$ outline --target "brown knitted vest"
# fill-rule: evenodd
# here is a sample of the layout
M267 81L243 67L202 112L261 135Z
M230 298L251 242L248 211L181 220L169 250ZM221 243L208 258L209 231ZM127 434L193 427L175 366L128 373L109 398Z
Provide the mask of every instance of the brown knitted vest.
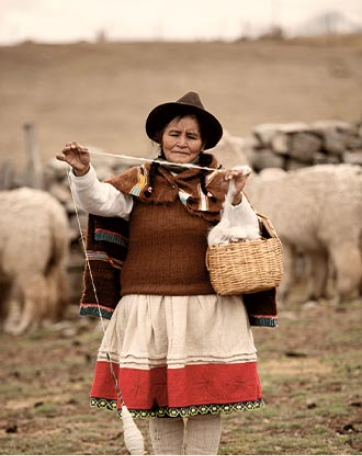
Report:
M129 223L129 243L127 257L122 270L121 279L121 285L122 295L131 294L184 295L203 294L214 294L215 292L211 285L208 272L205 265L205 257L207 246L207 231L212 226L210 222L201 217L191 214L179 200L169 204L147 204L136 199Z

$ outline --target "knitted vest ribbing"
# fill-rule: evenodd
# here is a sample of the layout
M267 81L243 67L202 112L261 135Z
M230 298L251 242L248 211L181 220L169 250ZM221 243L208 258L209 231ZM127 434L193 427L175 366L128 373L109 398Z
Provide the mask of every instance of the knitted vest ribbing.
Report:
M207 246L207 233L212 224L201 217L191 214L179 200L170 204L145 204L136 199L129 223L129 244L127 258L122 269L121 280L122 295L136 294L178 295L211 294L215 293L211 285L208 272L205 265L205 257Z

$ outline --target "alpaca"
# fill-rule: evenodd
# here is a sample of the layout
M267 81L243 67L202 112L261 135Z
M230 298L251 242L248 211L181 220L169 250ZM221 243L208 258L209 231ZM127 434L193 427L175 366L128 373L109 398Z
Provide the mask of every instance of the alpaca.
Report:
M66 269L69 239L68 222L66 211L59 201L45 191L25 187L17 189L0 192L0 210L3 215L0 220L0 316L2 328L7 333L20 334L28 330L38 328L45 320L56 321L63 317L68 301L68 286Z
M223 207L222 216L220 222L211 229L208 234L208 243L209 247L228 244L230 242L236 242L242 240L260 239L260 231L258 223L254 223L257 221L256 217L252 217L252 214L238 211L232 205L232 200L235 193L235 181L232 179L229 184L228 190L226 196ZM247 166L242 166L232 168L242 170L244 175L250 175L251 169Z
M315 300L326 295L328 276L335 275L335 302L337 306L357 293L362 281L362 252L361 248L362 230L362 167L355 165L341 164L339 165L317 165L293 171L284 171L279 169L262 171L259 175L253 175L248 182L247 194L253 207L269 216L283 244L283 260L285 271L282 283L278 290L280 303L287 301L294 278L297 255L303 254L308 266L308 300Z

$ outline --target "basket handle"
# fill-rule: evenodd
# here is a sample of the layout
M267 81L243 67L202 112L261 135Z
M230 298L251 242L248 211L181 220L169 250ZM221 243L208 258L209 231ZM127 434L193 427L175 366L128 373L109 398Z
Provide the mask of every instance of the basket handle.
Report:
M247 199L250 205L258 217L259 218L260 228L265 228L265 229L270 236L270 237L277 238L279 237L276 232L274 227L269 217L264 214L257 211L252 205L247 195L243 192L243 194Z
M270 236L270 237L277 238L278 238L278 236L272 223L270 219L266 215L259 212L256 212L262 227L267 231Z
M207 248L205 258L205 264L208 271L210 270L209 267L209 260L208 262L209 254L209 248Z

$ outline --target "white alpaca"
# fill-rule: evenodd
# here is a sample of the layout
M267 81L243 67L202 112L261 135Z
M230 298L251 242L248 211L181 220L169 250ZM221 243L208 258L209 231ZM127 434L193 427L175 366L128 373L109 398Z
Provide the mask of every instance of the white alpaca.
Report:
M37 327L45 320L57 320L62 317L68 303L66 268L69 238L68 221L65 210L59 201L45 191L28 188L19 189L0 192L0 209L1 213L0 222L0 317L3 330L10 333L19 334L33 327Z
M285 272L279 291L280 302L287 301L295 273L295 263L298 253L305 255L310 271L308 278L308 299L317 299L326 294L328 267L332 266L335 273L336 303L339 304L357 292L362 280L362 174L361 167L356 165L342 164L338 165L317 165L287 172L279 169L266 170L258 175L253 175L248 182L247 194L253 206L270 217L283 244L283 260Z
M241 211L232 205L232 200L235 193L235 181L232 179L229 184L228 190L223 207L221 219L219 223L209 231L208 238L208 243L209 247L227 244L231 242L236 242L244 240L260 239L260 231L255 214L251 211ZM251 170L248 166L244 166L240 167L235 167L232 169L241 169L245 175L250 174Z

